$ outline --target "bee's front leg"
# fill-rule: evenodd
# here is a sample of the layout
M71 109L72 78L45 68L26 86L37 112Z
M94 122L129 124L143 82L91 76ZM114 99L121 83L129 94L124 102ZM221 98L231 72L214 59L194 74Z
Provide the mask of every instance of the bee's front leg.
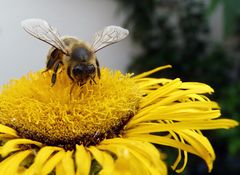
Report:
M70 101L72 99L71 96L74 88L76 84L76 82L73 82L73 83L70 89Z
M62 65L62 62L60 61L58 62L56 62L53 69L53 72L51 80L52 86L56 83L58 68L59 70L60 65Z
M98 60L96 58L97 71L97 75L100 80L101 75L100 68L100 66Z
M96 84L97 84L95 80L95 76L91 77L89 78L91 78L90 83L91 85L93 81L95 85Z

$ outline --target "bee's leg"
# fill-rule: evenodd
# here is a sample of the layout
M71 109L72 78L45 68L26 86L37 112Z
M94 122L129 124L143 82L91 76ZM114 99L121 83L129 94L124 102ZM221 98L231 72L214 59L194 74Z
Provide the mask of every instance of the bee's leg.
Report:
M97 59L96 58L97 71L97 75L100 80L100 78L101 76L99 63Z
M49 51L52 52L48 55L47 60L46 66L46 70L48 70L52 69L57 61L60 61L59 54L60 56L60 50L59 50L55 48L53 50L51 49L53 51Z
M74 80L71 74L71 67L69 65L67 69L67 74L72 81L74 81Z
M41 72L43 74L47 72L48 71L50 70L46 68L45 70Z
M42 73L44 73L50 70L50 69L54 69L54 67L56 64L56 63L60 61L61 63L61 56L60 58L61 52L60 50L55 48L51 48L47 57L46 68Z
M57 73L59 68L62 63L60 60L59 62L55 63L54 67L53 68L53 72L51 80L52 86L56 83Z
M45 70L42 71L42 75L43 74L49 71L51 68L46 67Z
M90 84L91 82L91 85L93 81L96 85L97 84L95 80L95 76L89 78L91 78Z
M74 81L70 89L70 102L72 99L72 93L74 88L76 84Z
M78 85L82 88L84 84L85 86L86 82L84 83L79 82Z

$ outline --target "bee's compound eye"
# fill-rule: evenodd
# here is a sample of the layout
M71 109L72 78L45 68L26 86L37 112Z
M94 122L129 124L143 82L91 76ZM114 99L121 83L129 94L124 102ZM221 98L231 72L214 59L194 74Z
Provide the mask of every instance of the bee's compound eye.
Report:
M96 69L95 69L94 65L91 64L87 66L87 73L89 74L93 74L94 73Z
M74 76L76 76L80 75L84 73L84 67L80 65L79 65L75 67L74 67L72 71Z

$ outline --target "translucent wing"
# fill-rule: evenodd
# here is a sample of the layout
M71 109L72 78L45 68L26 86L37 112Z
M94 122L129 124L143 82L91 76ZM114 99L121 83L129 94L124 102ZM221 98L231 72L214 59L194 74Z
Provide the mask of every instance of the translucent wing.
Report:
M25 31L29 33L31 35L45 42L62 51L66 54L67 54L67 50L66 50L63 42L61 41L60 36L56 28L55 28L51 26L45 21L41 19L27 19L23 21L22 20L21 24Z
M108 26L103 29L103 30L96 33L92 47L94 50L96 52L103 48L115 43L116 43L126 38L129 33L129 31L125 29L118 26Z

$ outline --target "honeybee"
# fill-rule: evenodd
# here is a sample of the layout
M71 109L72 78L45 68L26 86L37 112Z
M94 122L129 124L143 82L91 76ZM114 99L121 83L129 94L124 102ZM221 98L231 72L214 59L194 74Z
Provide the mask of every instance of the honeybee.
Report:
M75 37L71 36L65 36L61 37L57 29L48 24L47 22L41 19L27 19L23 21L22 20L21 24L23 28L26 32L40 40L44 41L52 46L49 51L47 57L46 67L46 71L52 70L53 71L51 79L52 87L56 82L57 78L57 74L60 68L62 68L62 70L66 70L68 77L75 83L81 86L85 84L87 81L91 80L95 83L95 77L96 75L99 79L101 75L99 65L99 63L96 56L96 52L110 45L118 42L122 40L127 36L129 32L125 29L118 26L108 26L103 29L95 34L94 40L92 44L90 45L83 41Z

